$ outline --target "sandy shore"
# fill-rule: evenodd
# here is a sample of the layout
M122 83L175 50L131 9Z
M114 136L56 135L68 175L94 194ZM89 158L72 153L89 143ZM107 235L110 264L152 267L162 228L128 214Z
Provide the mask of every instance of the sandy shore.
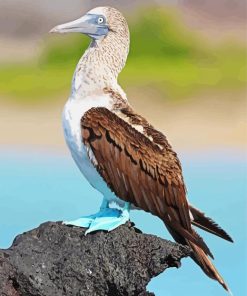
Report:
M232 94L208 94L198 99L192 99L188 101L173 103L157 99L158 95L152 92L143 94L134 90L130 90L129 97L131 102L138 112L142 114L156 127L165 133L175 149L180 151L185 150L191 151L205 149L213 149L218 147L235 148L243 150L247 148L247 113L246 92L243 91ZM63 101L59 100L58 102L47 105L38 105L31 107L14 105L0 99L0 145L2 148L7 147L31 147L35 149L48 149L57 150L64 152L66 148L63 137L63 133L61 125L61 114L66 97ZM132 101L131 98L137 98Z

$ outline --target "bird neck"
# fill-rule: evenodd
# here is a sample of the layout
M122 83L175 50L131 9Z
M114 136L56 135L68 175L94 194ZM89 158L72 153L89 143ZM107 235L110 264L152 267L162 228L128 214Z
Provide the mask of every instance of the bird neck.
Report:
M119 92L123 92L118 83L118 76L122 69L123 69L127 59L129 48L129 40L117 40L113 33L108 33L112 35L100 40L96 40L92 41L89 47L84 54L77 65L72 84L72 97L82 98L102 91L107 87Z

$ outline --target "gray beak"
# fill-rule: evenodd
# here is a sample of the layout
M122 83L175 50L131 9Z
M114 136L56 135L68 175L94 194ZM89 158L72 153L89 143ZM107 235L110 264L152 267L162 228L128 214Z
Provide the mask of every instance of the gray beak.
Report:
M96 33L97 27L89 22L90 18L86 15L74 21L59 25L53 28L50 32L51 33L64 33L79 32L85 34L92 34Z
M108 29L107 25L101 25L97 24L95 15L86 14L86 15L74 21L59 25L50 30L50 33L68 33L77 32L91 36L91 37L96 39L107 34L108 33Z

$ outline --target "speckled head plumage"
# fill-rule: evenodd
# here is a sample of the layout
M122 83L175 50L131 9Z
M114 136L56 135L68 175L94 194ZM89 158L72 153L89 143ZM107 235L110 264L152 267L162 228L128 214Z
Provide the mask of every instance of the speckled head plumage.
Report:
M116 9L112 7L98 7L91 10L86 14L89 15L94 15L99 16L97 17L103 16L105 23L107 26L110 34L112 33L117 35L122 38L129 39L129 31L127 22L121 12ZM107 37L107 33L105 37Z
M87 12L85 15L74 21L59 25L53 28L50 32L53 33L66 33L77 32L85 34L95 39L102 39L108 36L108 33L112 32L116 34L120 37L128 39L129 35L128 25L124 17L121 12L116 9L112 7L97 7Z
M130 38L128 24L121 12L114 8L110 7L98 7L89 11L83 16L77 20L54 27L50 32L53 33L67 33L78 32L87 35L92 38L92 41L89 48L84 55L78 65L78 68L83 69L84 73L89 73L83 76L90 76L92 72L95 80L100 81L98 82L116 80L119 74L123 68L126 62L129 50ZM108 84L104 84L104 86L109 86Z

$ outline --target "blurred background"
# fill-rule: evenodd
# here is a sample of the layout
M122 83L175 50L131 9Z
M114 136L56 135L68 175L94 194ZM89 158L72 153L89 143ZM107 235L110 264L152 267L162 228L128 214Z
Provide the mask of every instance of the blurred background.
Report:
M120 75L119 82L125 90L132 105L152 123L166 134L181 159L191 202L206 212L230 232L237 243L231 245L204 234L216 258L216 265L229 284L234 295L246 295L247 291L243 278L246 273L247 245L246 224L247 171L246 166L247 132L246 128L247 110L247 38L247 9L245 0L186 0L126 1L46 0L41 1L25 0L0 0L0 248L8 247L16 234L34 227L47 220L70 220L89 213L96 212L100 203L100 195L92 189L82 177L74 164L64 143L61 121L62 108L69 95L72 76L77 62L89 43L89 38L79 35L49 36L48 31L54 26L77 18L93 7L110 5L120 9L128 20L131 33L131 49L126 67ZM181 269L169 271L152 281L150 288L157 296L178 295L185 291L190 291L185 295L226 295L220 286L205 277L190 259L184 261ZM133 213L132 219L141 230L170 238L161 222L147 213ZM89 201L83 204L83 198Z

